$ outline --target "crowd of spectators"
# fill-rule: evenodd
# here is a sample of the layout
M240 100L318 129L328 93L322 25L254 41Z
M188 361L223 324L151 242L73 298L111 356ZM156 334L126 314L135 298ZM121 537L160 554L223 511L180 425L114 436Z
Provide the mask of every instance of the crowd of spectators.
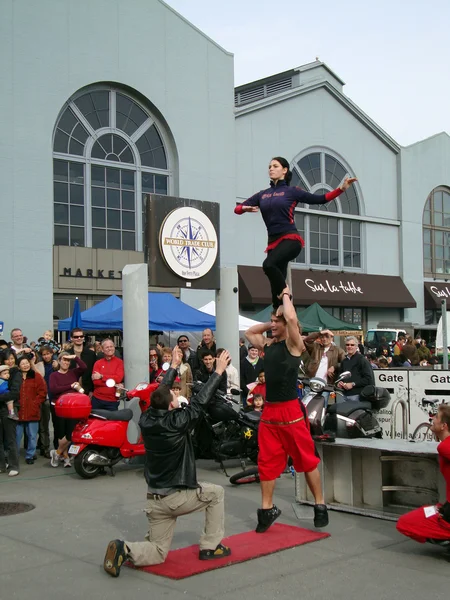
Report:
M57 417L54 406L59 396L72 391L82 391L90 396L93 407L116 411L119 401L115 394L115 389L106 386L106 380L112 376L120 388L124 377L123 361L117 354L113 340L108 338L93 344L87 343L83 330L78 328L70 331L70 341L61 346L53 339L51 331L47 331L35 342L28 343L20 328L15 328L10 333L11 343L0 340L0 473L7 472L12 477L19 475L19 457L23 445L25 462L31 466L37 459L37 453L50 460L51 466L56 467L62 465L67 468L72 467L68 451L71 441L71 434L77 421ZM50 434L50 419L52 420L53 441Z
M75 421L58 418L55 413L54 404L61 395L74 390L83 391L90 396L93 408L113 411L118 409L119 400L117 390L106 385L106 380L112 377L120 389L124 378L124 366L121 356L112 339L98 340L89 344L82 329L74 329L70 334L70 341L60 346L53 338L51 330L47 331L35 342L28 343L21 330L16 328L11 331L10 343L0 339L0 472L9 472L10 477L19 474L19 455L23 441L25 463L32 465L37 458L37 453L48 459L53 467L63 466L69 468L71 464L68 450ZM306 349L302 358L306 377L319 376L331 384L344 369L352 373L351 381L339 383L346 400L357 400L362 387L373 382L373 369L428 366L437 362L424 340L400 334L398 340L392 345L382 338L376 350L363 355L364 350L356 337L350 336L345 340L345 350L335 345L332 331L326 330L303 337ZM222 376L220 391L230 393L233 388L240 389L243 410L261 411L265 399L264 355L241 338L239 342L239 372L231 362ZM173 389L182 403L190 403L193 381L206 382L214 371L216 358L225 350L217 347L213 331L205 328L200 344L192 349L189 337L184 333L177 338L177 345L182 351L183 357ZM172 358L172 348L158 345L151 345L149 356L149 381L160 383ZM52 423L53 437L51 441L50 419Z
M381 337L379 346L375 349L370 351L367 356L373 368L399 368L404 367L408 368L413 367L428 367L439 363L437 356L433 355L425 340L419 337L414 338L410 335L403 334L399 334L396 342L389 344L385 338Z

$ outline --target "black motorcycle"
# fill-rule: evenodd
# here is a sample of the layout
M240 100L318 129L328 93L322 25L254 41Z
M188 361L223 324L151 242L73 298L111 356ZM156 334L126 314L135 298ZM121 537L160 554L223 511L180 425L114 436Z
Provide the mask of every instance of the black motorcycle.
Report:
M230 482L235 484L248 483L259 480L257 467L246 470L246 460L257 464L258 448L258 428L261 414L255 411L250 412L236 411L232 403L239 404L241 403L233 397L240 395L240 390L232 390L232 394L227 396L218 391L208 404L203 416L197 422L192 432L193 445L196 459L212 459L219 463L225 474L229 477L223 462L230 459L239 459L244 471L231 477ZM201 389L202 383L198 382L193 385L193 393L196 394Z

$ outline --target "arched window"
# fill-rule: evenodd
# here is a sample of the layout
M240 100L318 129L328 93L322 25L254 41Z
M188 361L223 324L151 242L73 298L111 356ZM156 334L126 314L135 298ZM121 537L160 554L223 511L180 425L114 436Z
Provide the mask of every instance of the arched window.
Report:
M54 164L54 244L126 250L142 250L142 195L148 193L169 194L170 174L168 153L162 127L148 109L126 93L111 87L103 87L77 93L65 106L55 127L53 148Z
M438 277L447 277L450 273L450 188L441 186L434 189L428 197L425 206L423 216L423 238L424 272L425 276Z
M338 268L361 269L361 224L358 220L345 219L344 215L360 215L358 192L354 185L334 200L324 205L311 205L299 204L295 217L297 227L305 241L305 248L297 260L298 263L310 265L329 266ZM304 152L296 158L291 166L293 174L291 185L297 186L312 193L323 194L338 187L344 178L350 176L351 171L339 160L327 151ZM307 214L300 209L306 209L327 213L322 216L318 214Z

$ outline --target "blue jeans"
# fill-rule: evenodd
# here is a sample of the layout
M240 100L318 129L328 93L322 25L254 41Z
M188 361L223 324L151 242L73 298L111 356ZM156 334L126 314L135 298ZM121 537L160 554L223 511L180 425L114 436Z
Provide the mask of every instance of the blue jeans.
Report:
M340 396L340 400L339 401L337 396L337 402L339 403L352 401L350 402L359 402L360 400L360 396L358 395L351 395L347 396L344 395Z
M99 409L113 411L117 411L119 407L119 402L103 401L99 399L92 395L91 400L92 409Z
M20 450L20 444L25 430L28 438L28 444L26 450L25 459L32 459L35 454L36 450L37 442L37 437L39 429L39 421L34 422L22 422L18 421L16 429L16 441L19 452Z

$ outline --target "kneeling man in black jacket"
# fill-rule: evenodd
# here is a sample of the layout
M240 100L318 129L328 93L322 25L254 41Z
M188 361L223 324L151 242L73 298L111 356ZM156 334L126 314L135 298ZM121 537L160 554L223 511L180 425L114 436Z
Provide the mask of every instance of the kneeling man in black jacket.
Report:
M145 478L148 486L146 511L149 522L149 531L146 542L132 542L113 540L108 545L104 561L104 570L113 577L118 577L123 563L127 559L137 566L145 566L163 563L169 551L177 517L205 509L205 527L200 539L199 560L207 560L229 556L232 551L221 544L224 534L224 491L221 486L197 482L195 457L190 433L196 420L200 417L208 401L212 399L220 384L222 375L230 361L230 355L226 350L216 360L215 371L197 395L192 397L188 406L180 409L176 396L170 391L182 358L182 351L177 346L173 349L171 368L167 371L161 384L152 394L150 408L142 415L139 423L143 437L146 450Z

